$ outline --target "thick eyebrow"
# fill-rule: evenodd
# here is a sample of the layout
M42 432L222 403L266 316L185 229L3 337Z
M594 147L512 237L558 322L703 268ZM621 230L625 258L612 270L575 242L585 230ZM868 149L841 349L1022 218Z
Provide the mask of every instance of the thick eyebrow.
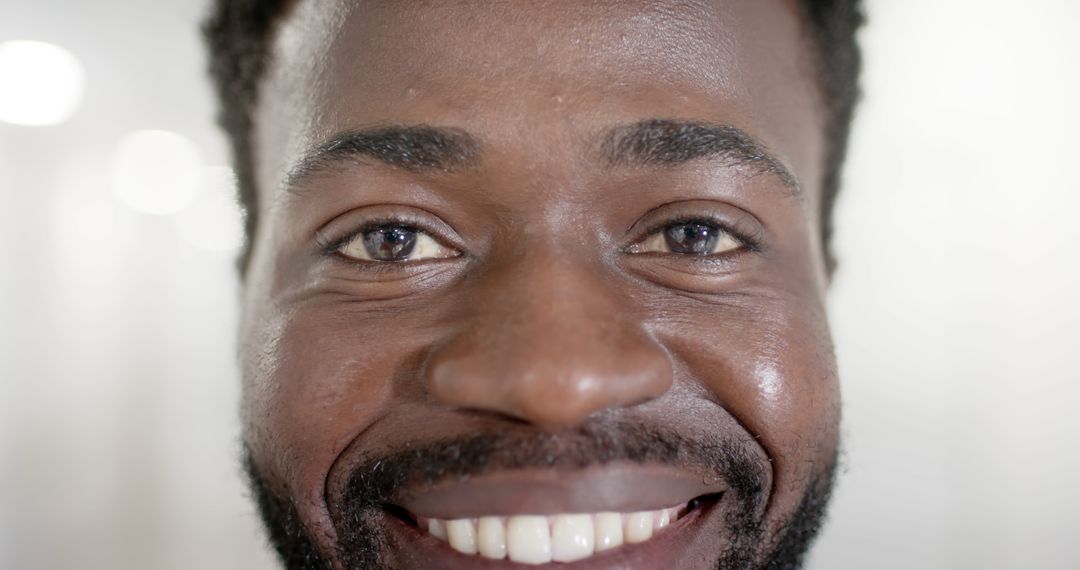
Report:
M747 166L762 174L772 174L778 176L794 195L800 194L798 181L787 167L762 144L741 129L730 125L663 119L651 119L636 123L617 127L608 132L601 145L602 153L610 166L676 166L698 159L706 158L719 159L732 166Z
M449 172L476 166L480 146L477 140L466 132L456 129L431 127L426 125L411 126L394 126L348 131L337 135L308 152L288 174L286 187L295 188L308 178L325 171L367 159L412 172Z
M777 175L794 195L801 194L797 180L787 167L761 143L739 128L729 125L666 119L650 119L613 128L603 137L601 147L603 156L610 166L677 166L697 159L708 158L719 159L730 165L752 167L757 173ZM475 137L460 129L414 125L410 126L390 126L348 131L338 134L307 152L287 176L286 187L292 190L300 187L304 181L320 173L366 160L372 160L411 172L451 172L475 167L479 162L481 145Z

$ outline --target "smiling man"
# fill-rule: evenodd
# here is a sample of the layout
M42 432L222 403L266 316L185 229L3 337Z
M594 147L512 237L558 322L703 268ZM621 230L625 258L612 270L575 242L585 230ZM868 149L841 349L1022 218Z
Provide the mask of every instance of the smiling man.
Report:
M243 262L242 349L244 438L252 487L274 544L288 568L566 568L797 568L820 525L836 465L840 400L824 304L829 265L828 228L856 92L858 8L854 0L390 1L219 1L206 27L226 128L232 138L250 240Z

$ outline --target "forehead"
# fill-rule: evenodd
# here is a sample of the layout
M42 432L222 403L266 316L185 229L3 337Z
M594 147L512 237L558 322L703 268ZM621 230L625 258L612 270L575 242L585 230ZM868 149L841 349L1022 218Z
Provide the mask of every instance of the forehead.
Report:
M785 0L647 1L558 1L530 0L495 2L448 0L433 2L302 0L286 15L279 30L255 123L260 183L263 193L279 190L285 173L310 148L345 130L388 124L423 124L462 128L493 147L566 164L574 161L580 146L605 127L659 117L689 119L734 125L760 140L790 168L813 199L820 175L823 123L814 77L795 8Z

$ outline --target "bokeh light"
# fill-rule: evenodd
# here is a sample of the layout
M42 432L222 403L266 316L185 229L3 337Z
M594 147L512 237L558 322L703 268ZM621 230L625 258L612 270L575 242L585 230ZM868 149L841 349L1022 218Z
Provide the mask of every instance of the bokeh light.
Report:
M198 192L202 184L203 159L198 147L186 137L174 132L158 130L144 130L130 133L123 138L114 150L112 164L112 188L115 195L122 203L141 213L158 215L175 214L189 205Z
M1080 73L1070 72L1080 55L1080 2L1073 0L868 1L863 92L837 213L835 246L840 262L829 292L829 310L843 388L843 465L827 525L806 570L1080 569L1079 506L1080 374L1080 181L1066 169L1080 150ZM276 568L237 466L241 377L236 346L241 294L233 256L241 233L227 168L229 141L212 121L218 105L205 73L207 55L197 33L208 3L188 0L87 2L0 0L0 258L5 261L0 293L0 569L158 570ZM183 133L132 130L163 127Z
M23 126L42 126L58 124L68 120L80 106L85 89L85 74L82 66L76 57L63 48L49 43L34 41L8 41L0 44L0 121Z

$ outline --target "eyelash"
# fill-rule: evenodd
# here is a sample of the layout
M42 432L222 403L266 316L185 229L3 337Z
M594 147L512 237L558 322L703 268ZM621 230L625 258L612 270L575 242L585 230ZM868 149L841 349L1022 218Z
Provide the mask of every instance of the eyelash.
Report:
M693 223L702 223L714 226L733 237L747 251L755 253L761 252L763 248L761 241L756 237L736 229L730 224L717 218L706 215L686 215L668 219L650 226L648 230L641 233L639 238L634 243L638 243L670 226ZM726 254L719 254L720 258ZM685 255L683 254L669 254L673 255Z
M380 227L397 225L410 227L427 234L437 241L444 242L435 232L407 216L387 216L367 220L356 229L338 238L328 239L324 236L316 237L316 246L323 256L356 264L386 266L387 262L381 261L359 260L345 257L340 251L345 245L367 232ZM701 223L714 226L733 237L747 251L756 253L762 250L761 242L757 238L735 229L730 224L711 216L690 215L675 217L655 224L641 234L634 244L638 243L670 226L682 224ZM731 254L720 254L714 257L725 257ZM667 255L684 255L682 254L663 254Z
M365 233L376 228L387 226L403 226L415 229L428 235L433 239L445 245L445 240L441 239L438 233L428 228L423 224L414 219L404 216L387 216L367 220L355 229L338 238L328 239L322 236L316 239L316 245L318 249L324 256L339 259L345 259L352 263L371 263L384 265L388 262L378 261L358 260L344 257L340 251L344 246Z

